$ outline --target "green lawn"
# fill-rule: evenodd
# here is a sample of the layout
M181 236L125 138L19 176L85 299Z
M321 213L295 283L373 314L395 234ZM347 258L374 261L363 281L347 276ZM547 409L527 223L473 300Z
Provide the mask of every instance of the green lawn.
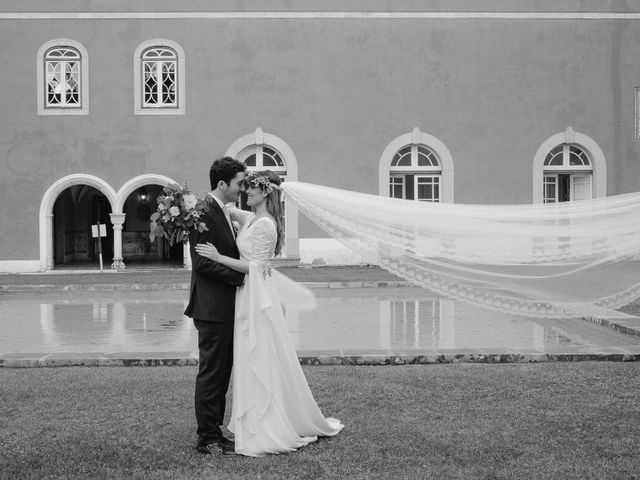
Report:
M307 378L324 413L341 419L347 427L336 438L324 439L297 452L260 459L201 455L195 452L195 421L192 409L195 367L138 367L0 369L0 479L73 479L77 478L140 479L340 479L344 478L385 479L625 479L640 478L640 397L640 363L579 363L563 363L492 365L468 364L371 367L363 366L304 367Z

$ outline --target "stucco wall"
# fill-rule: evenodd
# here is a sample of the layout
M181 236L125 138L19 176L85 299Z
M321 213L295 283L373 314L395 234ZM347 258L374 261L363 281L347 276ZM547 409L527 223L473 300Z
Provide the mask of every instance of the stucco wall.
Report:
M156 172L182 182L187 176L193 189L202 193L208 189L207 171L211 161L237 139L259 127L285 140L297 155L299 180L377 194L379 157L389 141L417 127L441 140L452 153L455 175L455 201L462 203L524 203L532 201L531 168L534 154L543 141L570 126L593 139L604 152L607 162L607 194L637 190L640 177L640 145L634 139L634 88L640 81L637 53L640 42L640 20L356 19L4 20L0 25L0 58L3 68L0 100L0 259L38 259L38 213L43 194L54 181L71 173L87 173L101 177L116 190L133 176ZM90 116L38 116L36 110L36 53L42 44L57 37L80 41L89 52ZM153 38L166 38L180 44L186 54L186 116L134 116L133 111L133 52L140 43ZM300 237L318 236L320 232L302 219Z

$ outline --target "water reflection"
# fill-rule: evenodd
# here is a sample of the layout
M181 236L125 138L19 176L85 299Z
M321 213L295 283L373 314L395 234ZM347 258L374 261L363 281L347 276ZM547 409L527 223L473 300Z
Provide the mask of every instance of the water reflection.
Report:
M429 296L423 289L395 289L316 290L319 307L312 312L287 311L288 326L295 346L300 350L390 350L469 349L552 350L564 347L596 348L640 344L640 338L619 334L603 327L580 320L531 320L488 311L447 299ZM94 352L99 353L140 352L192 352L197 350L197 334L191 320L182 314L187 303L185 291L163 292L118 292L108 293L70 292L37 295L41 301L35 301L31 296L18 294L4 295L0 305L0 353Z

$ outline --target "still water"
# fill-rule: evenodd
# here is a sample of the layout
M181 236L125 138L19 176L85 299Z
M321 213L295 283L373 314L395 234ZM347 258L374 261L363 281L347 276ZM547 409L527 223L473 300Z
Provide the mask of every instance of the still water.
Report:
M534 350L547 352L576 351L607 351L614 347L640 346L640 337L624 335L580 319L559 321L522 318L494 312L447 299L432 296L426 290L415 288L387 288L383 289L316 289L319 307L311 312L287 312L289 329L297 351L326 350L384 352L419 350L467 351L472 350L522 352ZM197 336L191 320L182 314L186 305L187 291L170 291L146 292L64 292L29 294L21 293L0 293L0 354L27 353L95 352L112 354L122 352L196 352Z

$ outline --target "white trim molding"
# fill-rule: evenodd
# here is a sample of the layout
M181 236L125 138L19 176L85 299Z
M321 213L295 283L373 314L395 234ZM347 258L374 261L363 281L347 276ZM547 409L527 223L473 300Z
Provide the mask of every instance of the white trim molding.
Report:
M123 184L118 191L116 195L116 207L113 213L122 214L126 200L136 189L146 185L155 185L166 186L172 184L177 184L179 183L166 176L158 174L145 174L134 177Z
M389 188L390 166L394 156L400 149L409 145L424 145L432 150L438 157L441 167L441 194L440 201L444 203L453 203L454 199L454 172L452 156L445 144L435 137L426 133L420 131L419 127L415 127L411 133L404 134L399 136L390 142L382 153L379 164L379 195L389 197Z
M286 165L287 171L287 178L291 181L298 181L298 167L296 158L294 152L286 142L280 138L269 133L265 133L259 126L253 133L245 135L234 142L230 145L225 153L225 156L236 158L242 150L251 146L258 145L266 145L272 147L282 155Z
M254 132L241 137L230 145L226 151L225 155L236 159L240 153L247 148L258 145L265 145L273 148L280 153L286 166L286 181L298 181L298 167L297 160L293 151L289 145L282 139L270 133L265 133L259 126ZM288 202L286 206L285 215L285 229L286 233L285 248L285 256L292 259L299 258L300 254L299 245L299 220L298 209L292 202Z
M594 140L584 134L575 131L569 126L564 132L558 133L552 136L542 143L536 152L533 163L533 203L543 203L543 189L544 165L545 158L552 149L559 145L566 144L575 144L583 148L589 156L593 167L592 198L606 197L606 160L603 152Z
M471 19L506 20L640 20L640 12L570 11L489 11L485 12L471 11L419 11L415 12L403 11L392 12L386 11L173 11L119 11L106 12L102 11L85 11L55 12L0 12L0 20L117 20L130 19L134 20L149 19L157 20L168 19L300 19L318 20L381 19L388 20L407 19L467 20Z
M37 53L36 62L36 81L37 115L89 115L89 58L87 49L81 43L74 40L59 38L47 42L40 47ZM80 82L80 96L81 104L80 108L45 108L45 83L46 74L44 70L44 56L47 51L54 47L70 47L77 50L80 54L80 73L81 77Z
M640 87L634 87L634 118L635 122L634 135L634 140L640 140Z
M95 188L105 195L111 206L112 212L116 212L117 199L117 195L114 189L105 181L95 176L86 174L73 174L61 178L48 188L42 199L39 214L39 234L40 256L40 270L45 271L53 268L53 207L58 196L66 189L74 185L88 185Z
M136 48L133 58L134 105L134 115L184 115L186 98L185 94L186 90L185 85L186 70L185 63L185 54L183 49L178 43L165 39L158 38L144 41ZM167 47L174 50L177 56L177 95L178 107L145 108L142 107L142 87L141 56L144 51L151 47Z

